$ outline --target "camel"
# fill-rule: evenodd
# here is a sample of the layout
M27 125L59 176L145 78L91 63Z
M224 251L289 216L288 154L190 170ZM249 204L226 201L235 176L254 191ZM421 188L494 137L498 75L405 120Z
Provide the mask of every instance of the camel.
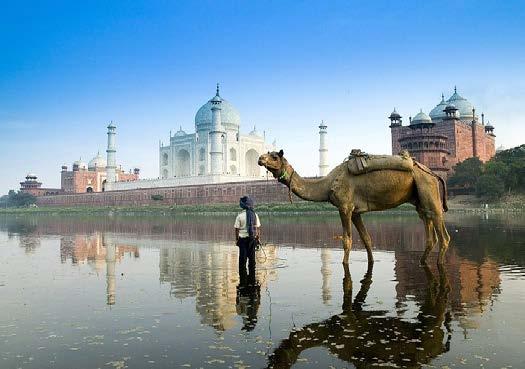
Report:
M451 317L447 310L448 298L450 287L445 267L438 264L439 280L428 266L424 267L427 281L424 300L420 302L420 311L415 322L399 317L391 316L387 310L367 310L365 301L372 282L373 264L369 264L367 271L361 282L361 287L352 302L352 282L348 265L344 264L343 293L342 312L319 322L308 324L291 332L269 356L267 368L278 369L287 369L292 367L304 351L316 347L324 347L332 354L358 368L375 368L381 366L419 368L450 349L451 337L450 323Z
M369 263L373 263L372 241L360 215L370 211L379 211L394 208L404 203L410 203L414 205L425 226L426 242L425 250L420 260L421 264L425 264L427 259L435 244L439 242L439 249L438 264L443 264L450 239L444 223L444 213L447 209L446 200L446 189L444 181L421 164L414 161L415 165L408 171L388 169L377 170L358 175L351 174L345 161L336 167L324 177L308 179L301 177L285 159L283 149L278 152L269 152L259 157L258 164L265 167L280 182L287 186L289 190L303 200L318 202L329 202L338 208L343 230L342 242L344 251L343 264L349 264L349 255L352 245L352 222L356 228L366 248ZM442 195L440 191L440 181L443 187Z

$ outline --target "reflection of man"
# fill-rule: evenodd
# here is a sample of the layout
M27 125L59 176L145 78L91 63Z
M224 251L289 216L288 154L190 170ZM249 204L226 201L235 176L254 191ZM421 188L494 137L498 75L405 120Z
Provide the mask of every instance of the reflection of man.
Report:
M242 330L251 331L254 329L257 323L257 316L258 310L260 303L260 286L256 283L249 285L243 285L241 281L241 283L237 289L236 306L237 314L242 317L243 321L243 325Z
M253 283L255 279L255 250L260 237L260 223L258 215L255 213L253 200L247 196L240 198L240 207L245 211L243 211L237 215L234 226L236 238L236 243L239 248L239 273L241 280L241 285L247 275L246 270L246 263L248 259L249 276Z

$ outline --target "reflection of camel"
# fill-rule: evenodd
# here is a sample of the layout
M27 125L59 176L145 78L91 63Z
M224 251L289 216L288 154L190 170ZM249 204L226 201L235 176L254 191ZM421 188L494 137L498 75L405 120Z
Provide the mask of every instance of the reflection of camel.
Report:
M386 169L378 170L359 175L354 175L349 172L346 161L339 165L326 176L318 179L305 179L298 175L285 158L282 151L260 155L259 165L263 166L300 198L308 201L329 202L338 208L343 228L344 264L348 264L349 253L352 245L352 222L356 228L366 247L369 262L373 262L371 238L361 218L362 213L393 208L407 202L415 205L419 215L425 224L426 238L426 249L420 261L425 261L437 240L440 245L438 263L442 264L450 238L445 227L443 213L446 208L445 194L441 199L439 181L442 182L444 195L446 190L443 180L436 176L422 169L420 164L414 165L411 171L394 170Z
M351 363L358 368L369 368L383 366L396 366L418 368L449 349L450 332L444 344L445 331L441 325L445 324L447 331L450 317L446 310L449 288L449 284L444 267L439 267L439 283L429 268L425 267L428 282L427 293L415 322L387 315L388 311L374 310L363 310L363 306L372 281L372 263L361 282L361 287L352 303L352 283L348 266L343 263L345 275L343 282L343 312L318 323L312 323L292 332L288 338L282 341L280 345L269 358L268 368L289 368L295 363L303 351L316 347L326 347L334 356Z

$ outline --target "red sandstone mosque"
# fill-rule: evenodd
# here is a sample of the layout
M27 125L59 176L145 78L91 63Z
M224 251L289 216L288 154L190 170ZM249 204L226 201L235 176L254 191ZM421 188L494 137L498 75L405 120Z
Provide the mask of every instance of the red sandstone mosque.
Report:
M115 153L116 153L115 142L116 126L111 122L108 126L108 139L107 160L98 152L96 156L87 164L80 159L74 162L70 171L66 165L62 166L61 175L61 188L42 188L42 183L38 181L36 174L28 174L25 181L20 183L21 187L20 190L31 194L35 196L45 196L65 194L77 194L82 193L105 192L107 181L114 182L124 182L137 181L139 178L140 170L136 168L127 172L123 171L121 167L117 167Z
M471 157L477 157L483 162L487 161L496 154L494 128L489 122L485 123L485 118L482 112L480 121L472 104L458 93L454 87L454 93L446 102L443 95L440 103L432 109L428 115L421 111L413 117L409 117L409 126L403 126L401 116L395 109L389 116L392 142L392 154L397 154L404 149L408 150L412 156L438 174L446 178L453 166Z

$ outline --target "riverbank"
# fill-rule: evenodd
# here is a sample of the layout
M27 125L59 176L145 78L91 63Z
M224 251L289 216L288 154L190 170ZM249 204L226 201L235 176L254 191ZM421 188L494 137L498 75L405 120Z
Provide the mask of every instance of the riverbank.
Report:
M51 215L70 214L129 215L140 214L163 215L206 214L236 214L239 210L238 204L210 204L206 205L136 206L114 207L90 207L86 206L64 207L33 207L0 209L0 214L47 214ZM525 212L525 195L518 196L514 195L493 203L486 203L473 196L458 196L448 199L449 212L486 213ZM257 212L264 214L270 214L274 213L295 215L308 213L313 214L337 214L337 209L329 203L301 202L292 203L263 203L257 205ZM414 207L409 204L404 204L387 212L401 212L414 211Z

